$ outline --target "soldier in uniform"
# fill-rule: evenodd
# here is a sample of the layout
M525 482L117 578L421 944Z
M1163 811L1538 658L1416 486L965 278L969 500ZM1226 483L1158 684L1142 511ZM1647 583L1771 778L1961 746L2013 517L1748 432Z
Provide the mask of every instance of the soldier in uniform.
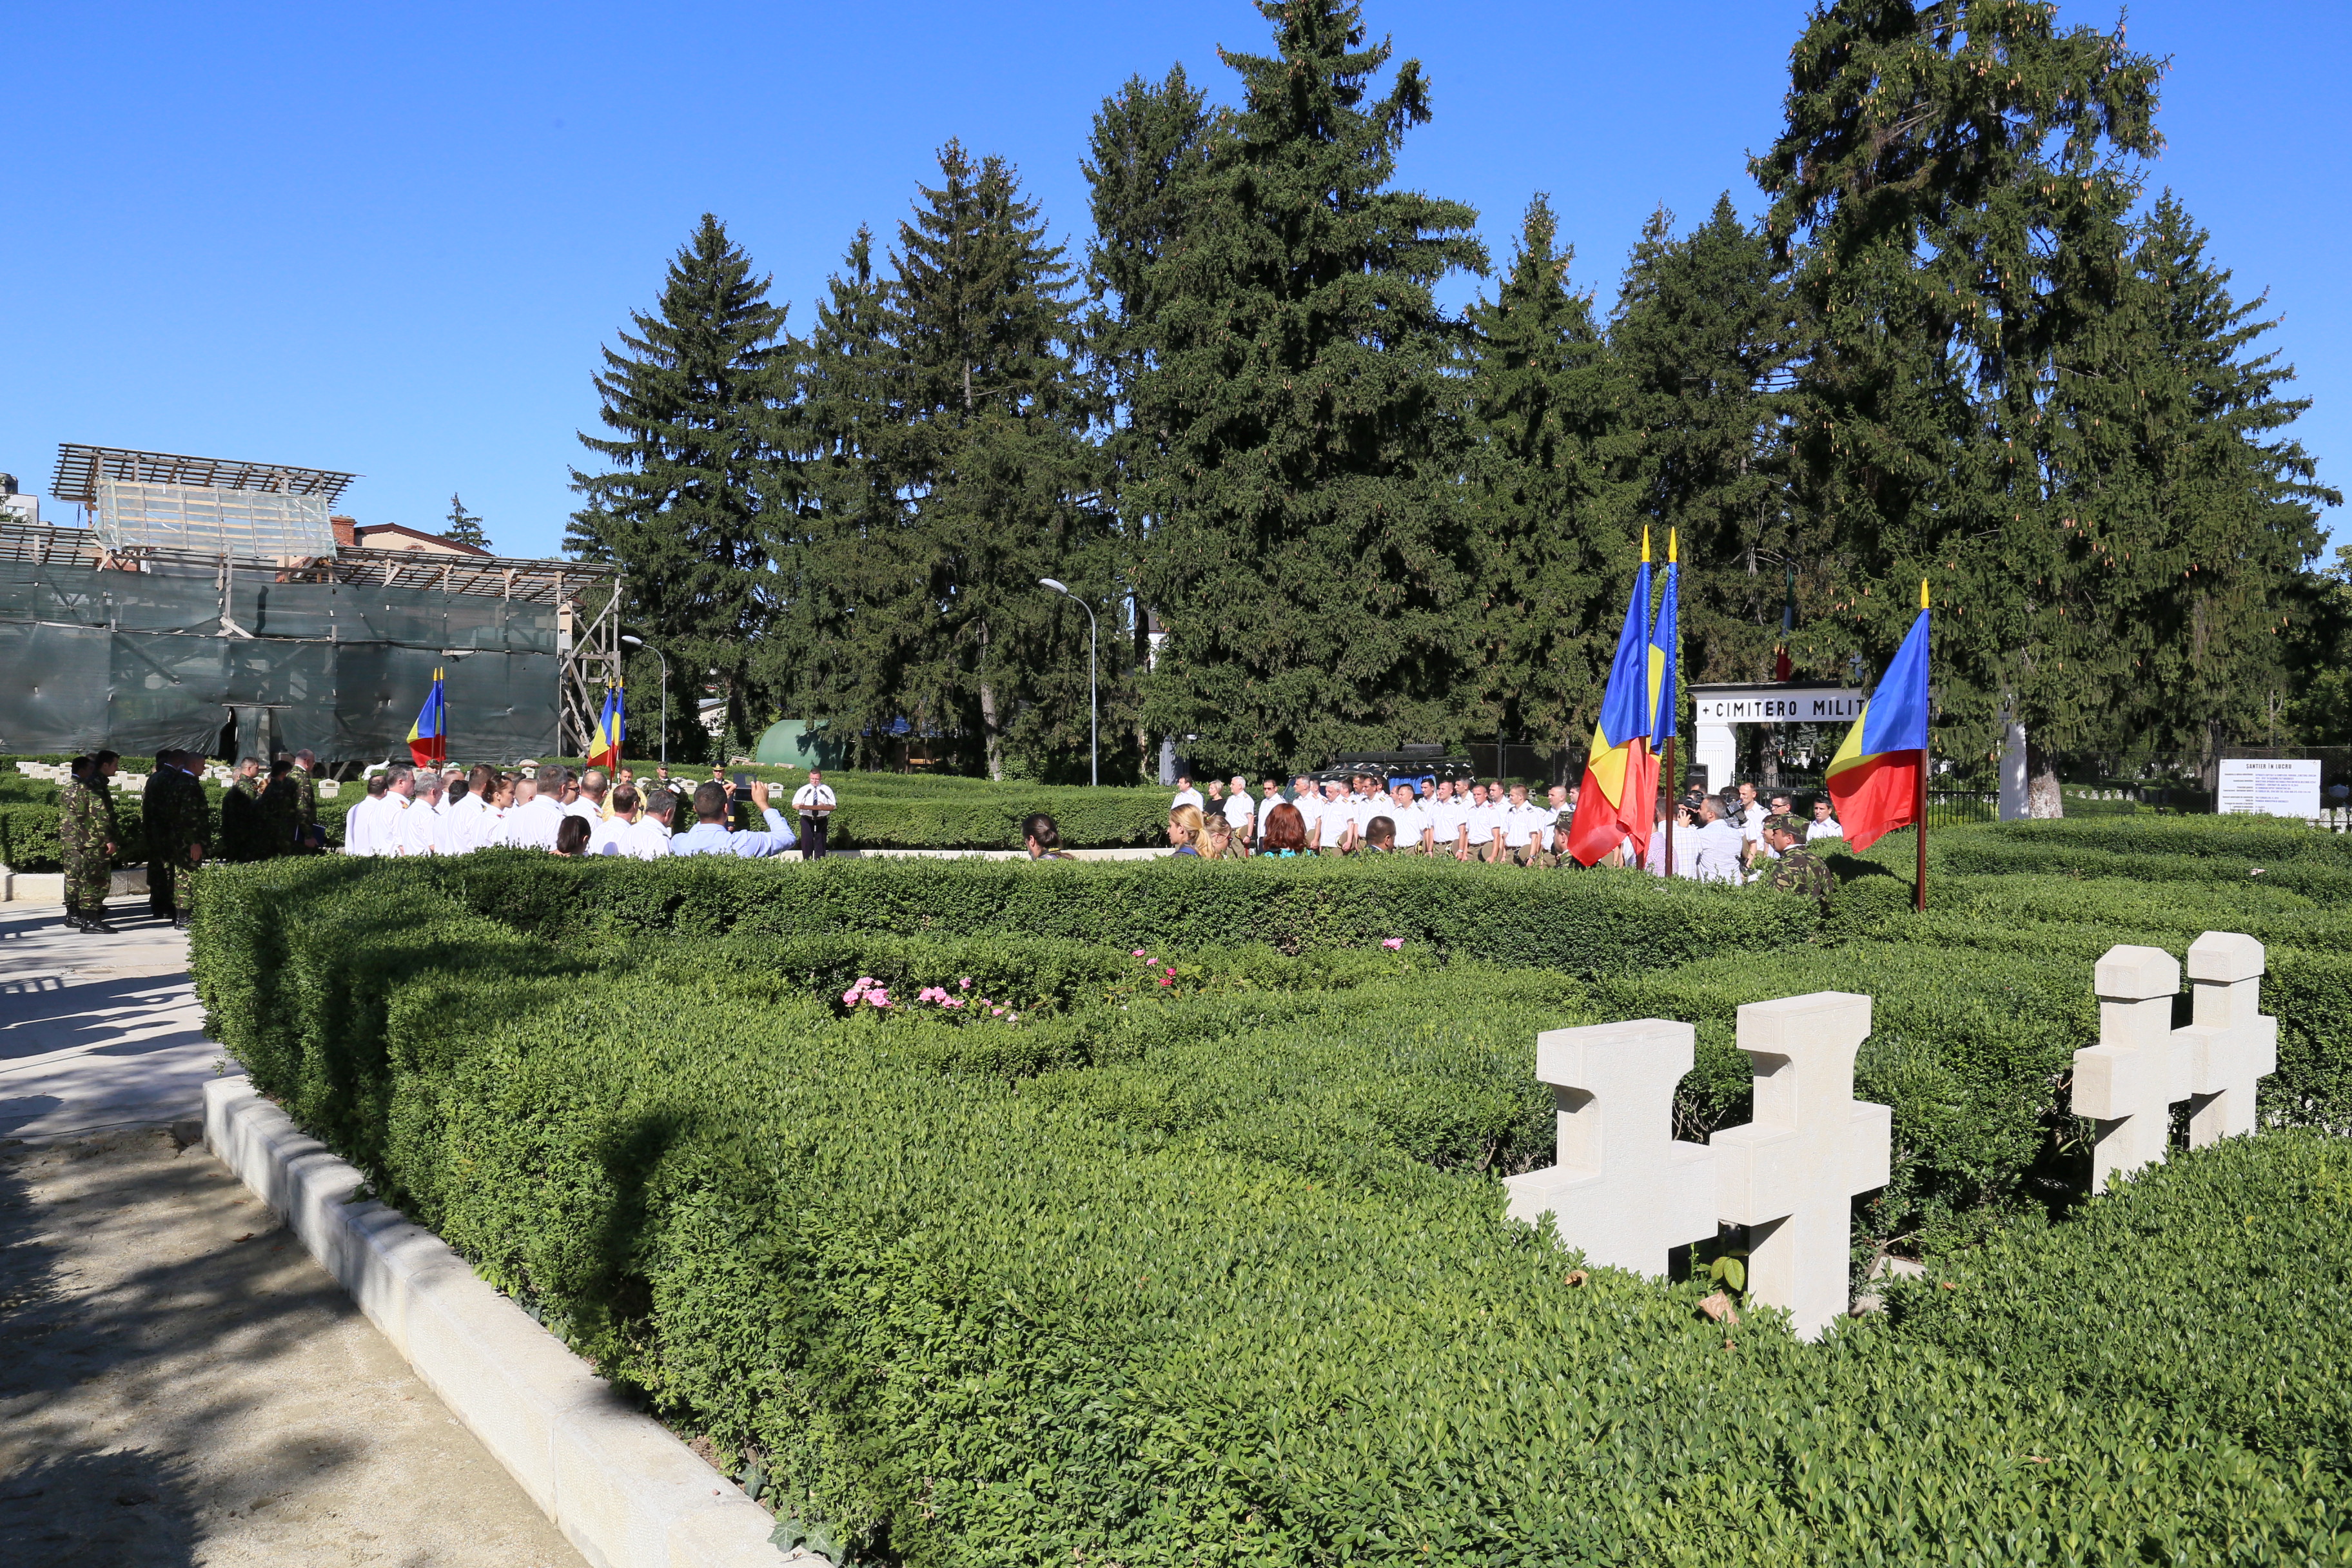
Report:
M79 759L62 794L59 826L64 865L66 922L72 930L114 935L105 919L113 856L121 840L110 781L117 769L118 753L104 750L89 759Z
M300 803L299 788L293 777L292 760L282 757L272 763L268 783L259 795L257 820L257 858L267 858L293 854L296 850Z
M158 752L142 795L142 823L149 873L150 911L157 919L170 921L174 918L173 889L167 828L173 812L169 803L175 788L191 781L179 766L180 752L167 748Z
M312 751L305 749L293 753L294 770L292 775L298 793L298 852L315 852L323 847L323 837L319 833L318 814L318 788L315 773L317 760Z
M189 924L197 869L211 850L210 807L194 771L202 763L194 753L183 751L173 753L173 766L168 771L176 775L162 801L163 819L152 830L162 855L150 865L151 888L156 881L158 867L167 869L173 924L183 930Z
M220 817L220 848L222 859L234 862L264 858L267 853L261 845L262 831L257 816L264 784L258 758L248 756L239 760L230 786L223 792Z
M1805 826L1798 818L1784 813L1768 817L1763 825L1763 837L1779 855L1765 875L1769 886L1782 891L1801 893L1816 898L1826 906L1835 889L1835 879L1827 866L1805 847Z

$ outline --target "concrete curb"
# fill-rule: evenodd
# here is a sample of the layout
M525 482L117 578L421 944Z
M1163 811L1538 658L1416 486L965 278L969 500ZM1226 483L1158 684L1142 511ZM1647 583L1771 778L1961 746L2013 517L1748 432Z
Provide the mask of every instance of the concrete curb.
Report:
M64 877L62 873L25 873L0 866L0 901L45 903L62 906L64 900ZM150 889L146 871L142 868L115 869L110 874L109 899L147 895Z
M768 1542L774 1520L660 1425L624 1405L606 1384L515 1304L485 1283L443 1242L378 1202L354 1200L362 1176L255 1092L247 1078L206 1083L204 1119L205 1146L280 1216L466 1427L475 1435L594 1568L824 1568L825 1559L804 1551L782 1552Z

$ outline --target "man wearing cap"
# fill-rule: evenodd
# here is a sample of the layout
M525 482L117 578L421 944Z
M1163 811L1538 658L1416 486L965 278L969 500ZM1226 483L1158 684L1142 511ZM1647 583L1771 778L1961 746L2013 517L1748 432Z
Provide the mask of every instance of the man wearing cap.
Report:
M1805 824L1792 815L1782 813L1768 816L1762 824L1763 838L1778 857L1764 874L1769 886L1780 891L1800 893L1818 899L1826 906L1835 889L1834 877L1826 866L1805 847Z

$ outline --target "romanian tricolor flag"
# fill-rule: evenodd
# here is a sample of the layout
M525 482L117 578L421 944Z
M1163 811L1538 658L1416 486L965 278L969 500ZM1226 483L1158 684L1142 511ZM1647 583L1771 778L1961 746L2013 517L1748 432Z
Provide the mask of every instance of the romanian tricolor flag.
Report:
M1610 674L1568 838L1568 850L1581 865L1592 866L1630 837L1637 858L1645 854L1654 822L1657 768L1650 753L1654 656L1647 629L1652 582L1647 532L1645 529L1643 556Z
M1828 767L1825 784L1848 845L1859 851L1893 829L1919 823L1927 762L1929 710L1928 687L1930 627L1927 584L1922 581L1920 614Z
M622 687L617 683L609 687L586 762L589 766L617 770L620 763L625 735L624 699Z
M414 764L418 766L439 765L446 762L447 722L446 701L443 669L436 668L430 689L407 737Z
M1650 713L1650 752L1654 756L1663 754L1667 742L1676 735L1678 614L1677 609L1678 572L1675 532L1670 531L1668 561L1659 608L1648 648L1648 706Z

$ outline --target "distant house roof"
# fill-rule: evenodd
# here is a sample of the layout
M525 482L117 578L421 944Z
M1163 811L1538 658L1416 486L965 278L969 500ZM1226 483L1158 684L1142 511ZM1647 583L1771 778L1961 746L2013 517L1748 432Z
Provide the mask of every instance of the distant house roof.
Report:
M382 550L395 549L477 557L489 557L492 552L441 536L397 524L352 525L353 544L358 547ZM339 544L342 543L342 530L339 525L337 531Z

